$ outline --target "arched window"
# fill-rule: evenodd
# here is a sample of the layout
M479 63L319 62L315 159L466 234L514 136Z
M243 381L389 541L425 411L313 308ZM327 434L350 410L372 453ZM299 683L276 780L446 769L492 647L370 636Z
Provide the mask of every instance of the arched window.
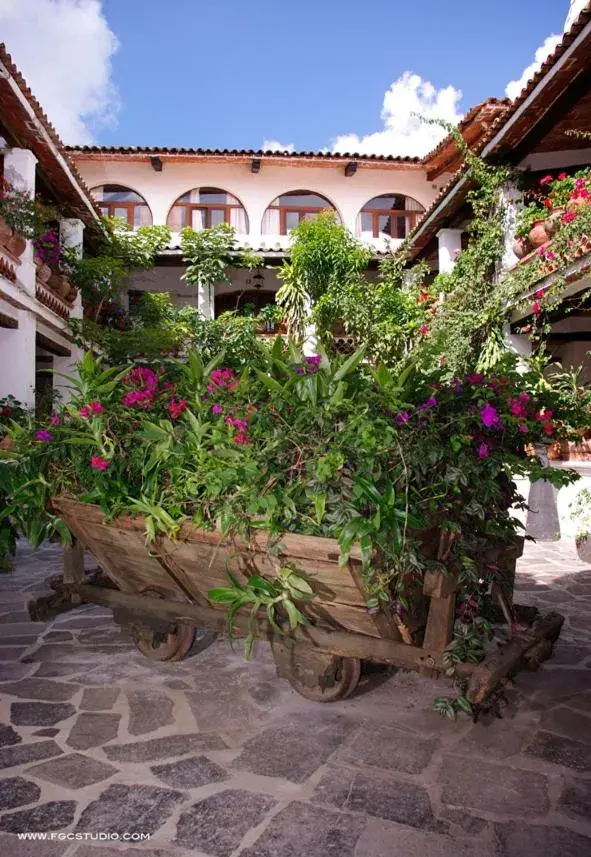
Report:
M366 203L359 213L357 220L357 237L363 237L404 239L414 227L424 210L423 206L412 198L399 194L385 194L373 198Z
M126 221L131 228L136 228L147 225L152 225L152 214L144 198L135 191L120 185L103 185L93 189L92 193L98 203L100 209L104 215L120 218Z
M298 190L285 193L275 199L266 210L263 220L262 229L263 234L276 234L286 235L302 221L315 219L322 210L330 209L334 211L334 207L324 196L305 190Z
M178 231L187 226L197 230L211 227L224 223L230 224L238 234L248 234L248 225L246 213L239 199L221 189L210 187L201 187L192 190L179 197L170 210L166 224L174 231Z

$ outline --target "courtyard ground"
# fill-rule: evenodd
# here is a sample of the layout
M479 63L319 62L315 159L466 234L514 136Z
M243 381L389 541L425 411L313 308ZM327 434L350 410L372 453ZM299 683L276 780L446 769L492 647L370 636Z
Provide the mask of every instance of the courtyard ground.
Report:
M536 673L519 674L503 719L445 721L429 708L434 696L449 693L449 684L402 671L371 669L353 698L326 706L305 701L278 677L265 645L248 664L223 641L202 634L190 657L178 665L147 662L123 636L105 609L87 605L44 625L29 622L26 600L46 592L44 578L61 570L61 552L56 546L19 550L15 572L0 575L0 854L16 857L283 857L587 857L591 854L591 570L577 560L572 542L529 544L518 568L519 601L566 614L566 621L554 658ZM61 833L150 834L149 842L59 840ZM22 841L16 833L47 832L46 841Z

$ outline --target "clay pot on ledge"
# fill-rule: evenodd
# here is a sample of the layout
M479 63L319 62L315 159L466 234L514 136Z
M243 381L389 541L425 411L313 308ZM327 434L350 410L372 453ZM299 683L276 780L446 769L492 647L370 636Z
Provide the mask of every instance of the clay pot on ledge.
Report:
M16 257L20 257L26 248L27 242L25 238L19 234L13 231L12 235L5 244L7 250Z
M529 242L527 238L517 237L513 243L512 248L513 252L518 259L521 259L525 256L530 252L530 247Z
M577 197L569 200L566 206L567 211L576 213L579 208L583 208L587 206L591 203L591 199L583 197Z
M552 461L556 461L561 460L562 456L562 446L560 441L556 440L557 441L552 442L547 451L548 460Z
M52 290L60 297L65 298L70 290L70 284L65 276L55 272L52 272L47 284L51 290Z
M12 230L10 226L6 222L4 219L0 218L0 245L5 247L12 235Z
M546 221L544 225L546 233L552 238L556 233L560 227L564 211L563 209L558 209L553 211Z
M69 291L66 296L66 300L67 302L72 304L75 300L78 294L78 290L75 286L71 285Z
M533 248L537 248L548 242L550 237L546 231L545 226L546 221L542 220L539 220L534 222L528 236L530 242Z
M35 256L35 260L36 272L37 280L43 283L47 283L52 273L51 269L39 256Z

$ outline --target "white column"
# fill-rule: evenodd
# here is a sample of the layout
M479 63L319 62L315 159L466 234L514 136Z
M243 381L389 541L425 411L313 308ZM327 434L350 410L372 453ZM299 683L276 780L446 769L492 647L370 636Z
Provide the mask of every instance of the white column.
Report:
M4 178L16 188L25 192L32 200L35 196L35 181L37 160L34 154L28 149L13 148L6 150L4 157ZM18 282L28 294L35 295L35 287L36 273L33 256L33 242L29 240L25 249L20 258L21 263L18 269Z
M36 320L34 314L24 309L18 312L18 328L12 329L3 328L0 332L0 398L11 395L28 408L34 408L35 404L36 339Z
M72 343L70 356L53 356L53 369L55 373L53 377L53 387L55 392L59 393L61 403L67 402L71 397L73 390L71 383L65 376L77 376L76 364L83 356L83 351ZM61 220L59 225L61 242L65 247L72 248L81 259L83 252L83 235L84 225L81 220L73 218ZM76 297L71 313L71 317L79 319L83 317L82 299L80 293Z
M437 233L438 243L439 273L451 273L456 263L457 258L461 252L461 238L463 230L447 228L441 230Z
M304 341L302 350L305 355L309 356L317 354L318 343L315 324L307 322L304 329ZM312 303L309 297L306 301L306 316L309 316L312 311Z
M513 245L515 241L515 234L516 222L519 212L523 206L523 200L522 195L518 189L511 183L506 183L501 190L500 200L504 210L504 246L502 258L499 266L498 277L499 279L511 268L519 261L513 249Z
M527 368L526 360L532 353L532 344L528 335L524 334L517 334L511 333L510 325L507 322L503 327L503 335L509 350L518 356L517 371L521 372L525 372Z
M200 283L198 284L198 308L205 319L210 320L214 318L214 302L215 286L206 286Z

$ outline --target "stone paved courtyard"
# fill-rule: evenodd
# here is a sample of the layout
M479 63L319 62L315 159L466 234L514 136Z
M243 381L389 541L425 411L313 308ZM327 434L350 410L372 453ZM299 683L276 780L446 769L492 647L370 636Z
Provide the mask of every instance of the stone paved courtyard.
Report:
M34 554L24 548L19 551L16 572L0 575L0 853L12 857L239 857L563 857L591 856L591 570L577 560L572 543L528 545L519 567L519 601L561 611L567 617L555 658L536 673L519 674L504 718L473 724L466 718L452 724L429 709L434 696L450 692L447 684L403 671L371 669L353 698L326 706L305 701L277 676L266 646L261 645L251 663L203 633L188 659L176 665L146 661L113 623L108 610L86 605L45 625L30 623L25 601L45 592L44 578L61 570L61 550L47 545ZM86 833L151 833L149 843L59 841L58 835L78 831ZM42 842L18 840L17 832L52 832L56 838Z

